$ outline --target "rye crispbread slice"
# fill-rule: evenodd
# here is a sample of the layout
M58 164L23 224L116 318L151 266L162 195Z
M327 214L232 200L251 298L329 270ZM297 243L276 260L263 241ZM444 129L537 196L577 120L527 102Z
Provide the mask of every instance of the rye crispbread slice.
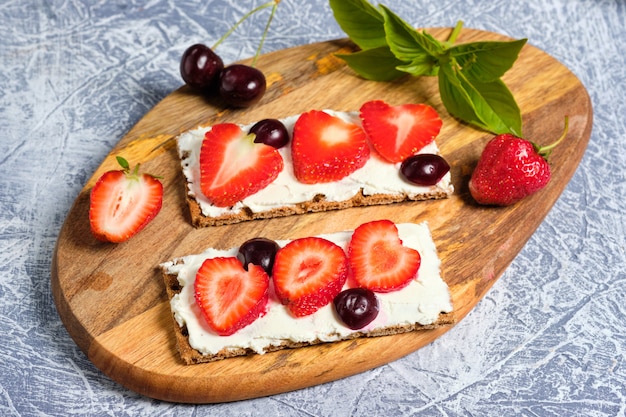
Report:
M440 181L440 184L416 191L405 192L401 191L395 192L382 191L378 193L364 192L362 187L359 191L355 188L353 197L340 201L335 201L324 194L324 189L332 188L332 184L319 184L319 193L309 200L286 204L268 210L255 212L246 206L236 210L228 210L220 214L208 215L202 209L201 204L209 204L203 201L199 187L199 178L191 179L189 175L196 176L200 174L186 174L190 171L195 173L198 168L192 169L197 163L198 154L195 148L201 144L201 139L198 135L208 130L211 126L200 126L195 129L182 133L177 139L179 156L183 175L185 179L186 199L192 223L195 227L204 227L226 225L250 220L274 218L316 212L345 209L355 207L391 204L410 201L418 201L448 198L453 192L454 188L449 180L449 173L446 181ZM434 141L421 151L439 154L439 149ZM297 115L285 118L287 129L291 130ZM330 110L325 111L338 116L350 118L350 112L337 112ZM293 169L290 165L286 163L284 170ZM251 125L242 126L242 130L247 131ZM367 170L367 165L361 168ZM181 141L186 144L181 146Z
M192 224L196 227L205 227L232 224L251 220L283 217L308 213L338 210L355 207L390 204L411 201L422 201L447 198L449 194L434 187L430 192L411 197L405 194L392 195L386 194L365 195L361 192L357 194L351 199L337 202L326 200L324 196L320 194L313 199L302 203L261 212L253 212L246 208L236 213L230 213L215 217L205 216L202 212L199 204L193 196L187 195L187 202L191 217Z
M177 349L182 360L187 365L211 362L229 358L256 354L257 353L248 348L229 349L225 349L213 355L206 355L195 349L190 345L186 326L179 326L172 313L171 316ZM416 323L412 325L385 327L369 333L356 332L341 340L349 340L364 337L379 337L415 331L433 329L443 326L447 326L452 325L456 322L454 312L440 314L436 322L426 325ZM182 290L176 274L168 274L163 269L163 277L169 301ZM336 343L334 342L325 342L318 340L311 343L298 343L290 341L285 341L281 344L269 346L265 350L266 353L283 349L304 347L322 343Z

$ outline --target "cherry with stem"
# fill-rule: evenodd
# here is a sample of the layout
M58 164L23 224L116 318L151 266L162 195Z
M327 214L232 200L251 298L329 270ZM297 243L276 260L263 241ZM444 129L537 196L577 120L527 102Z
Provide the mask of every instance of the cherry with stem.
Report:
M253 9L244 15L210 48L201 44L193 45L186 50L181 60L180 69L181 75L186 84L194 90L206 94L212 94L217 91L224 101L228 104L235 107L248 107L258 102L265 93L267 86L264 74L255 67L271 23L280 0L272 0ZM239 25L253 14L271 5L272 9L251 65L235 64L224 67L222 59L214 52L217 47L236 30Z

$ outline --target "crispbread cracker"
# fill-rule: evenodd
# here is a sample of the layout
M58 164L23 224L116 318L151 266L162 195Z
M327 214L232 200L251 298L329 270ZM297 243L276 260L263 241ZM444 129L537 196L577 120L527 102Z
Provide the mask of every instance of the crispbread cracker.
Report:
M239 248L235 247L224 250L210 247L198 253L175 258L160 265L171 309L178 350L183 361L187 364L207 362L254 353L261 354L277 350L366 337L382 336L435 328L455 323L453 304L448 286L441 276L441 263L427 223L417 224L409 223L395 224L403 245L420 252L420 266L413 280L401 289L377 294L380 311L371 323L359 330L350 329L342 323L331 303L320 308L310 316L294 317L287 306L281 303L270 283L270 293L266 311L249 325L228 336L219 336L212 331L195 301L195 282L199 269L207 259L237 256ZM316 236L338 244L347 255L354 230L346 230ZM277 240L280 249L289 244L293 240ZM354 287L355 283L348 280L343 289Z
M188 365L211 362L234 357L255 354L251 349L225 349L213 355L205 355L192 347L189 342L186 326L179 326L172 314L173 327L176 339L176 343L178 351L183 362ZM441 313L438 319L435 323L424 325L418 323L408 326L397 326L379 329L373 332L368 333L358 332L350 335L342 340L349 340L361 337L378 337L404 333L412 331L434 329L443 326L451 325L455 323L454 312L449 313ZM163 270L163 277L169 301L174 295L180 292L181 288L178 282L177 275L173 274L168 274ZM322 343L335 343L318 341L311 343L298 343L286 341L278 345L274 345L267 348L264 352L270 352L290 348L297 348Z
M448 197L447 193L433 187L431 192L412 197L406 194L394 195L387 194L363 195L362 191L350 199L338 202L327 201L323 195L318 195L312 200L294 205L283 207L262 212L254 212L245 208L236 213L229 213L216 217L204 216L197 201L193 196L187 195L187 201L190 212L192 223L195 227L200 227L217 226L237 223L250 220L282 217L307 213L337 210L355 207L390 204L408 201L421 201L433 199L443 199Z
M381 159L372 148L372 153L366 165L346 177L347 182L339 181L333 183L303 184L292 178L291 142L279 150L285 164L283 170L275 180L265 188L254 194L251 205L249 197L231 207L216 207L202 194L199 163L200 150L205 133L210 130L212 126L200 126L178 136L177 143L182 172L185 179L186 198L192 224L196 227L218 226L257 219L264 219L364 206L380 205L411 201L442 199L452 194L454 188L448 172L435 186L419 186L401 179L399 164L392 164ZM360 124L354 112L336 112L324 110L329 113ZM418 152L439 154L439 150L434 140ZM298 114L283 119L292 139L293 135L292 130ZM253 125L240 125L242 131L246 131ZM281 192L289 196L285 199L274 200L281 197ZM373 187L372 182L381 182ZM348 185L350 192L345 191Z

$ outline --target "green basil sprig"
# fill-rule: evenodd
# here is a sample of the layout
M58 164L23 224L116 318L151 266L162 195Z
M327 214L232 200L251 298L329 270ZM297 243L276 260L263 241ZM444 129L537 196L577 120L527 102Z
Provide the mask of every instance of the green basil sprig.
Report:
M495 134L508 133L522 137L522 124L521 113L514 97L501 78L513 65L527 40L473 42L454 45L464 23L458 22L447 41L439 41L425 31L418 31L384 5L373 6L366 0L329 0L335 18L342 29L361 50L350 54L338 54L353 70L365 79L380 81L390 81L408 73L414 76L437 76L441 100L450 114L468 123Z

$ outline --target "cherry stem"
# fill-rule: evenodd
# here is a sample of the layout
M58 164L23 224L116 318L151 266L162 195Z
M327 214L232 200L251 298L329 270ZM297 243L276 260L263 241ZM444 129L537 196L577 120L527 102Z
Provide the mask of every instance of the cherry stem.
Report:
M538 149L538 153L547 157L551 152L560 142L564 140L568 131L569 121L569 117L565 115L564 129L560 137L556 141L551 144L545 146Z
M265 8L269 7L273 5L275 7L280 0L272 0L253 9L240 18L212 47L211 49L214 50L227 38L237 29L237 27L253 14Z
M250 66L254 67L259 56L267 34L271 23L279 3L280 3L280 0L273 0L273 6L269 17L267 22L260 42L252 62Z

